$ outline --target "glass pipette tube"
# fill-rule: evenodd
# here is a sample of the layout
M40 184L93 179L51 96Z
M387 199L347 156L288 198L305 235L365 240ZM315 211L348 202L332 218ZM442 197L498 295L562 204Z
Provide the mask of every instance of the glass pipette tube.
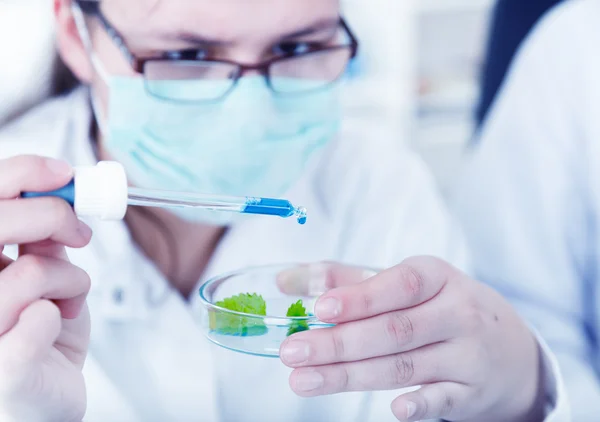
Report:
M180 192L153 190L130 187L128 191L128 205L133 206L140 206L166 208L179 208L183 207L215 211L232 212L236 213L278 216L283 218L296 217L300 224L305 224L307 219L307 210L303 207L295 207L289 200L254 197L240 197Z

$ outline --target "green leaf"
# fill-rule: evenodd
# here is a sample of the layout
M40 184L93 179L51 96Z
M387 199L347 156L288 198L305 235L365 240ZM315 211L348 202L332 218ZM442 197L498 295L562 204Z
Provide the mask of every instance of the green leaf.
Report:
M287 312L286 317L309 317L303 304L303 300L299 300L299 301L291 305ZM296 333L304 331L309 330L309 327L307 321L293 321L288 329L287 336L290 336Z
M209 323L210 329L224 335L239 336L255 336L265 334L268 330L261 317L254 318L238 315L228 314L222 311L211 311L209 318ZM216 306L233 311L260 316L266 316L266 303L262 296L255 294L240 294L215 303Z

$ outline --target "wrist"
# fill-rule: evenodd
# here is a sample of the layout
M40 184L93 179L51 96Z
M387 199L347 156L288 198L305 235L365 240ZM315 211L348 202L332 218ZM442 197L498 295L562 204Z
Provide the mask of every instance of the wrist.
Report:
M487 408L481 415L472 419L464 420L460 422L504 422L508 421L515 422L543 422L546 418L547 395L545 385L545 372L543 354L534 336L531 335L531 343L529 358L523 361L527 367L514 370L517 375L512 386L508 386L503 397L499 397L492 406Z
M543 354L535 337L531 335L532 346L534 359L527 367L534 368L534 371L522 371L523 376L519 377L517 386L513 390L508 392L510 398L501 406L505 413L500 415L498 421L503 421L510 420L516 422L541 422L545 420L547 399L545 372Z

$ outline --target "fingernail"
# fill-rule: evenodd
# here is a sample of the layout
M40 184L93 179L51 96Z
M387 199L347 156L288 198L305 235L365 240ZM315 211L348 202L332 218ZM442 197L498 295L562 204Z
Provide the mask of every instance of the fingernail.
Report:
M309 344L304 342L298 341L291 341L281 349L281 357L284 362L285 363L293 365L300 364L307 361L309 357L310 353L310 348Z
M372 278L378 274L376 271L367 269L363 271L363 281L365 281L371 278Z
M322 264L313 264L309 265L303 265L280 272L277 277L277 283L281 290L290 294L299 294L311 296L317 296L322 294L327 290L325 285L327 277L326 266Z
M313 391L322 387L324 383L324 379L322 375L315 371L305 371L297 375L295 379L295 386L297 391L302 392L309 392Z
M408 401L406 405L407 417L407 419L409 419L416 414L417 408L417 407L416 403Z
M341 303L336 299L332 297L328 297L318 301L315 306L315 313L318 318L324 321L335 319L337 317L341 314Z
M73 171L72 167L66 162L62 160L48 159L47 158L46 163L47 168L54 174L61 177L66 177L72 175Z
M280 272L277 276L277 282L281 290L287 293L303 293L306 291L306 287L308 278L307 276L308 274L306 268L302 266L290 269Z
M79 223L77 230L78 232L81 236L82 237L86 239L90 239L92 235L92 231L90 227L80 220Z

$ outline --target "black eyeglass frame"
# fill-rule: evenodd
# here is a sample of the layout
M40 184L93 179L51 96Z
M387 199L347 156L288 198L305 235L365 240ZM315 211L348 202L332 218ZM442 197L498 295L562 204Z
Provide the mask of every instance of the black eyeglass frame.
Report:
M278 56L257 64L245 64L229 60L215 59L203 59L197 57L197 50L189 50L180 52L193 57L176 58L168 55L172 52L155 57L141 58L132 53L126 43L124 38L103 14L100 7L100 1L86 0L75 0L84 14L98 18L108 35L126 58L135 72L145 76L145 68L148 63L153 62L181 61L225 64L235 66L238 70L232 78L232 87L220 97L226 97L235 87L240 79L248 72L257 71L264 76L269 87L276 94L282 94L273 87L270 74L271 66L275 63L295 58L328 52L347 50L351 51L346 68L350 62L357 57L359 50L359 41L343 17L340 16L339 24L349 37L349 44L326 47L321 48L305 53ZM344 72L342 70L338 77L317 89L321 90L334 83L341 78ZM213 101L218 99L206 100Z

